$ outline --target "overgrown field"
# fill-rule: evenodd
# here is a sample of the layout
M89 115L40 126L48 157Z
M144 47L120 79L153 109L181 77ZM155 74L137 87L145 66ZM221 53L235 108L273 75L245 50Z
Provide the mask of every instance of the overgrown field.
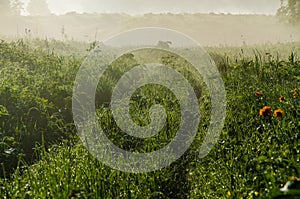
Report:
M132 174L111 169L90 155L77 136L72 114L72 90L76 74L87 53L94 46L69 44L53 41L30 41L22 40L10 42L0 41L0 159L2 168L0 174L0 198L260 198L271 197L291 176L300 177L300 60L297 56L300 47L298 43L277 45L266 47L218 48L207 48L216 63L224 81L227 95L227 115L224 128L217 144L205 158L200 159L198 155L202 140L209 125L210 113L210 105L209 92L201 77L196 76L190 65L179 58L170 54L157 58L160 62L181 72L189 81L193 87L198 98L202 115L197 137L188 151L178 160L168 167L149 173ZM172 140L180 123L179 103L175 96L167 89L159 85L145 86L137 90L130 100L132 119L138 124L144 126L150 123L149 109L154 104L164 105L167 113L167 124L157 136L141 140L124 134L114 122L109 104L113 87L124 73L139 64L138 55L126 54L112 63L99 83L96 95L97 116L102 127L107 130L106 134L116 145L126 150L138 152L148 152L156 150L164 146Z

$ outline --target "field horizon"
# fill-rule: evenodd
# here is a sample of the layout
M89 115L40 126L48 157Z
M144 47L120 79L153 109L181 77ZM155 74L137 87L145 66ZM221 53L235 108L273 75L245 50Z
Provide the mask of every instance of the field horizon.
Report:
M188 14L190 13L174 14L169 13L163 14L147 14L135 16L124 14L84 14L68 13L64 15L36 16L19 16L1 17L0 22L1 27L0 35L14 39L27 38L53 39L65 41L66 40L72 40L85 42L102 41L122 32L137 28L146 27L160 27L172 29L183 33L193 38L204 46L239 46L259 44L271 44L293 42L300 41L300 28L281 22L278 17L271 15L256 15L208 14Z

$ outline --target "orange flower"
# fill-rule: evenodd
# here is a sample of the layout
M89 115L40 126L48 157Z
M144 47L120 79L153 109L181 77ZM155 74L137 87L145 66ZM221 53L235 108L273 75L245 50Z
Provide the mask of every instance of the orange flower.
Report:
M280 109L276 110L274 112L274 117L279 118L280 118L284 115L284 111Z
M257 96L263 96L263 93L257 91L257 93L256 91L254 95Z
M261 108L259 112L260 116L270 116L272 113L271 107L270 106L266 106L262 108L262 110Z
M280 96L279 101L282 102L285 100L284 96Z

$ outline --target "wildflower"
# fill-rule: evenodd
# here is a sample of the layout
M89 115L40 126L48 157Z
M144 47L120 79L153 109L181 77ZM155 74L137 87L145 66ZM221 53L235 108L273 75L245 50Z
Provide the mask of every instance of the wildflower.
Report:
M231 192L229 190L227 193L227 196L231 197L229 196L231 196Z
M297 177L293 177L295 176L291 177L290 176L290 180L295 181L299 181L300 183L300 176L299 178Z
M298 188L300 184L299 178L292 178L292 180L288 181L284 186L284 187L279 190L282 192L292 192L298 190Z
M259 125L256 130L261 133L262 133L265 127L265 125Z
M291 90L292 95L293 93L293 98L297 98L299 95L296 89L292 89L294 90Z
M261 108L259 112L260 116L270 116L272 112L271 107L270 106L266 106L262 108L262 110Z
M255 191L254 194L256 197L259 196L259 192Z
M256 91L254 95L257 96L263 96L263 93L257 91L257 93Z
M279 101L282 102L285 100L284 96L280 96Z
M276 110L274 112L274 117L279 118L280 118L284 115L284 111L280 109Z

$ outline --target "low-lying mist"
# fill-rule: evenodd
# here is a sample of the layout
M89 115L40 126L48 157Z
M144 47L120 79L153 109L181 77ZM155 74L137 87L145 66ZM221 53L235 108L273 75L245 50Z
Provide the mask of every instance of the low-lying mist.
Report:
M102 41L114 35L127 30L135 28L148 27L160 27L172 29L182 32L190 36L205 46L236 46L272 43L282 43L300 41L300 27L290 25L282 23L276 16L264 15L251 15L209 14L148 14L137 16L132 16L125 14L85 14L67 13L69 14L58 16L54 15L48 16L30 16L0 17L0 34L1 38L15 39L24 38L28 39L33 38L65 40L72 40L88 42L98 41Z

